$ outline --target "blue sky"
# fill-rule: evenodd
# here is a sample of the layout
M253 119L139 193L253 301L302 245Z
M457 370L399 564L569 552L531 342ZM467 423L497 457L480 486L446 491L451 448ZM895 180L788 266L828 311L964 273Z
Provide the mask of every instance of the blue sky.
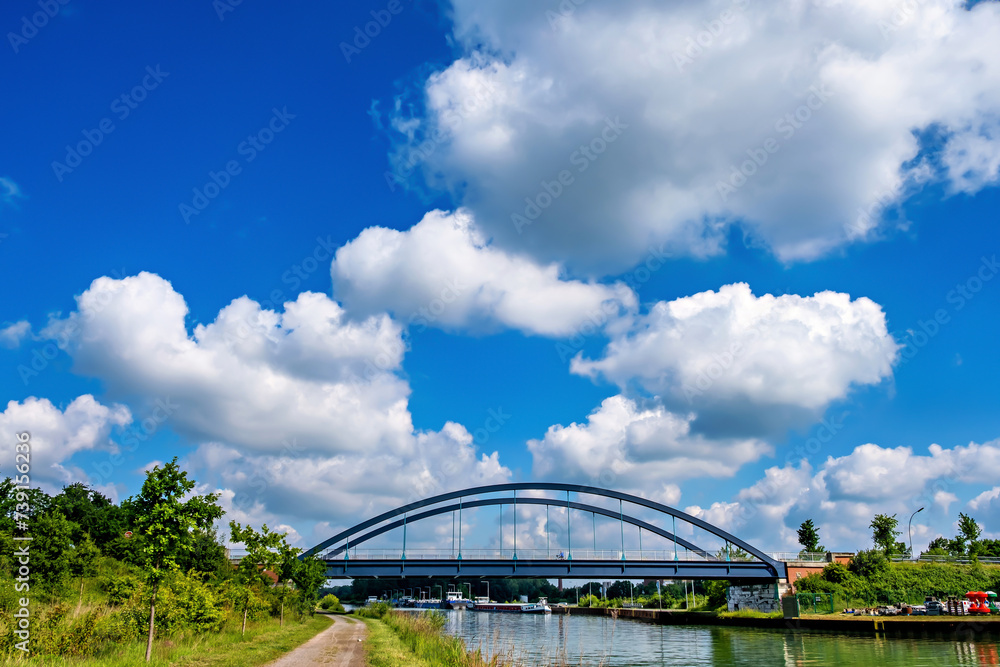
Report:
M1000 426L997 422L997 184L1000 166L1000 69L996 64L1000 14L995 3L930 2L908 9L870 1L796 10L723 0L664 7L638 0L612 5L590 0L570 10L518 2L398 2L282 7L202 1L159 7L57 0L7 3L2 10L5 141L0 145L0 266L7 287L0 316L0 433L32 430L37 447L36 481L50 489L81 479L121 499L137 491L147 464L176 456L241 519L284 526L305 547L372 513L436 491L504 480L580 481L638 492L698 514L770 549L792 549L798 522L814 517L831 549L863 548L871 515L928 508L914 525L914 542L953 532L959 510L972 513L993 537L1000 506Z

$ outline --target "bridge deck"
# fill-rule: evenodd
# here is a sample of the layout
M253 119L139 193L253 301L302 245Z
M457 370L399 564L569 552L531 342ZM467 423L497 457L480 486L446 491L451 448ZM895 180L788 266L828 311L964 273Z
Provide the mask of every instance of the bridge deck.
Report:
M725 579L744 582L770 582L787 576L782 567L775 568L773 564L759 561L691 560L641 560L581 559L575 556L571 559L501 559L397 558L369 559L326 559L326 576L330 578L406 578L410 577L539 578Z

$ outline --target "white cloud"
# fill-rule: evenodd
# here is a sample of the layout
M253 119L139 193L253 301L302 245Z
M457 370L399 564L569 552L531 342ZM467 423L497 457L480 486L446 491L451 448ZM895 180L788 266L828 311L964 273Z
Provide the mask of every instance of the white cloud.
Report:
M788 0L772 3L719 0L665 4L642 0L572 4L569 11L522 0L453 0L454 33L466 54L425 82L423 116L398 115L393 125L404 133L394 161L421 165L430 184L455 191L500 245L530 252L545 260L572 258L575 264L619 270L637 261L649 243L670 242L676 250L701 255L719 251L729 225L740 221L784 260L811 259L850 242L877 237L881 210L895 206L931 176L945 179L952 189L970 192L996 182L1000 165L1000 67L994 48L1000 40L1000 9L995 2L979 2L969 11L960 0L925 0L903 13L895 1L847 0L817 3ZM564 169L574 178L528 227L517 229L510 216L523 212ZM608 116L627 126L612 144L599 141ZM741 168L753 174L731 192L720 193L720 185ZM939 139L922 147L918 135L932 131ZM596 160L581 151L592 142Z
M14 349L18 347L23 339L27 338L31 333L30 323L24 320L22 320L0 329L0 345L9 349Z
M907 523L912 512L923 506L924 511L914 516L912 527L915 549L919 550L937 535L954 535L955 516L949 513L950 506L960 499L953 491L974 491L974 486L992 485L1000 474L1000 441L947 448L931 444L927 454L916 454L908 447L884 448L874 444L863 444L844 456L828 458L815 468L806 461L767 470L763 479L736 494L732 501L715 503L706 508L691 506L686 511L718 525L763 548L790 551L798 551L796 530L804 519L813 519L819 527L823 545L832 550L853 550L872 547L870 523L876 513L896 515L903 540L907 539ZM977 519L990 526L1000 505L996 502L999 486L978 495L968 503L970 510L982 513Z
M172 406L169 423L177 430L195 440L234 442L261 452L279 451L283 442L294 441L305 451L333 453L386 450L403 454L412 447L412 425L407 406L409 386L392 372L398 369L405 349L398 326L384 315L357 322L348 321L339 305L323 295L305 292L286 304L283 314L263 309L255 302L243 296L221 310L213 323L197 326L190 336L185 327L186 303L167 281L153 274L145 273L119 280L99 277L78 299L78 311L51 324L43 333L60 341L72 355L78 372L102 378L114 396L168 400Z
M551 426L542 440L529 440L528 447L533 456L533 475L540 479L584 482L607 488L630 486L670 504L679 502L680 490L675 482L694 477L730 477L742 466L772 452L772 448L761 440L732 438L713 440L690 432L693 416L672 413L657 405L639 407L635 401L619 395L604 400L599 408L589 415L586 423Z
M845 397L853 386L876 384L890 376L898 345L888 332L882 308L865 297L852 301L847 294L824 292L811 296L754 296L746 284L736 284L668 302L659 302L612 338L601 360L589 360L578 354L571 364L572 372L592 377L602 376L624 388L636 384L674 405L696 410L702 421L738 421L748 431L778 429L817 418L831 402Z
M0 415L0 438L7 443L16 443L16 434L26 432L30 433L30 450L31 480L52 493L66 484L89 479L84 471L73 465L72 459L75 454L91 451L117 451L117 446L109 438L114 427L124 427L132 422L132 417L128 407L116 404L106 407L89 394L78 397L63 409L58 408L47 399L30 397L21 402L11 401ZM11 444L11 463L14 455Z
M338 250L331 268L335 295L351 313L364 316L389 311L400 321L418 327L490 329L502 326L545 336L571 336L585 321L617 315L624 309L635 309L635 295L622 284L610 286L564 279L558 264L541 265L527 258L507 253L490 244L477 228L470 214L461 210L454 213L432 211L410 230L403 232L380 227L367 228L357 238Z
M184 463L207 492L218 489L234 517L280 526L304 519L351 522L358 517L450 489L509 480L512 472L500 463L498 452L480 454L468 430L448 421L440 431L414 431L408 407L409 385L397 375L405 350L399 326L384 314L359 321L348 320L339 304L321 294L302 293L280 313L264 309L245 296L233 301L208 325L198 325L190 336L184 324L188 306L167 281L151 273L119 279L99 278L77 300L79 309L66 318L53 320L42 334L58 340L74 358L76 371L101 378L111 394L137 403L160 406L145 431L155 431L165 423L194 443L202 443Z
M404 456L387 452L349 453L332 457L304 455L300 453L265 454L249 453L221 443L203 444L186 462L200 473L199 481L221 489L224 508L233 520L274 525L282 521L317 522L325 528L313 537L319 541L346 527L399 505L456 489L511 481L511 471L500 463L498 453L479 453L469 432L459 424L449 423L439 432L415 433L413 451Z

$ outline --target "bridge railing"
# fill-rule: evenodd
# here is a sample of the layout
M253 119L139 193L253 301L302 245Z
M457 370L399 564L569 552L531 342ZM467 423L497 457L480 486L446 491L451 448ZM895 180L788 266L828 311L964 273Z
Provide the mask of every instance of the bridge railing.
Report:
M516 549L516 560L592 560L615 561L625 560L632 561L671 561L675 559L682 561L727 561L725 553L720 558L717 554L686 550L625 550L602 550L574 549L570 552L556 549ZM399 560L404 555L399 548L389 549L352 549L348 552L331 555L327 553L321 554L321 558L332 560ZM515 560L515 550L512 549L461 549L461 560ZM450 549L406 549L405 560L455 560L459 558L459 551ZM729 560L736 562L754 562L756 558L738 558L733 554Z

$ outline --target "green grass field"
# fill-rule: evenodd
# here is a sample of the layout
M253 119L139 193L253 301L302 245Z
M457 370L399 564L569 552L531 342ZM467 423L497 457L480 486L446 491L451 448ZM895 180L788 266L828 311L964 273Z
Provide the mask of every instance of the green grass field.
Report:
M177 666L192 667L254 667L265 664L302 644L329 626L331 621L321 615L317 615L300 622L286 623L282 629L274 619L249 625L245 636L241 636L239 626L225 628L219 633L182 636L155 642L151 665L159 667ZM96 658L41 657L29 659L5 659L0 665L50 665L64 667L131 667L144 664L145 641L131 644L112 654Z

